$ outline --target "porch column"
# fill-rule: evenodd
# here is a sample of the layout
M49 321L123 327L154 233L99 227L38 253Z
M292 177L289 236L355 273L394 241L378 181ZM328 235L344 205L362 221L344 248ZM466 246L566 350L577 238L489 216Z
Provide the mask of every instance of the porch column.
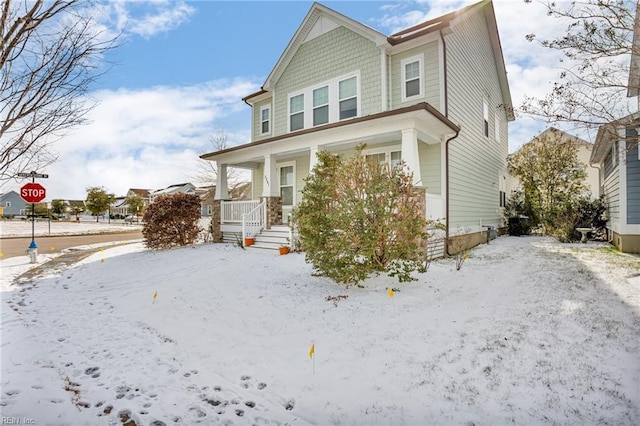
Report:
M417 129L404 129L402 132L401 152L402 159L413 174L413 185L423 187L423 183L421 177L419 152L418 147Z
M262 197L280 197L279 188L277 179L277 175L276 160L270 154L266 154L264 158L264 175L263 190Z
M277 179L277 173L276 160L268 153L264 158L264 174L263 191L261 201L266 201L266 228L270 229L272 225L282 223L282 205L280 193L279 183Z
M228 200L229 198L227 176L227 165L217 162L217 178L215 196L215 200Z
M310 148L310 152L309 171L311 173L318 162L317 153L323 148L319 146L314 146Z

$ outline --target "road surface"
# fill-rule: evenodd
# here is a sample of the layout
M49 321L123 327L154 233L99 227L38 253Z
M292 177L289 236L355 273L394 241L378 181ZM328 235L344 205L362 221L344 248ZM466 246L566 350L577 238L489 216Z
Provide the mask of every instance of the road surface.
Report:
M141 230L135 230L135 231L101 234L69 235L36 236L35 240L38 246L38 252L43 254L48 253L58 253L67 248L101 243L136 240L143 239ZM0 239L0 251L3 253L1 259L24 255L31 242L31 236L23 237L4 238Z

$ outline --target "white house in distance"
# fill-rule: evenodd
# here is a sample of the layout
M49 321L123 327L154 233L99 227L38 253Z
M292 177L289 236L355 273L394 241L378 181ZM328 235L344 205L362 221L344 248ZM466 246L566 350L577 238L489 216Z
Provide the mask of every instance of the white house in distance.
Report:
M260 222L250 228L258 240L261 232L287 222L288 215L300 199L304 181L317 161L317 151L324 150L343 155L352 155L358 144L367 143L366 156L392 164L403 159L412 172L427 218L443 220L447 236L469 234L473 245L486 240L486 226L501 226L504 190L498 183L505 180L508 149L507 124L513 120L512 104L492 0L485 0L387 36L318 3L314 3L259 91L243 98L252 108L252 139L246 144L202 155L203 159L216 162L219 171L213 212L217 226L213 238L220 241L226 233L241 230L242 214L251 212L247 220ZM241 205L228 202L226 171L230 166L252 170L252 201Z
M592 143L553 127L549 127L538 135L533 138L533 140L547 138L556 141L569 140L575 147L576 145L578 161L583 164L586 175L585 183L588 189L591 199L597 199L600 194L599 169L590 164L590 159L594 145ZM511 190L515 190L520 188L520 183L518 178L514 176L507 177L512 182L506 186Z

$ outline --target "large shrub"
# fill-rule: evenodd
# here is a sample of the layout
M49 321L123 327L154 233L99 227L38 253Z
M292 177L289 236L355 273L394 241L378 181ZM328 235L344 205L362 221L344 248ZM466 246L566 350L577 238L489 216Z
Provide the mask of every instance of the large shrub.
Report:
M581 234L575 229L580 228L593 228L596 235L598 235L606 228L606 217L605 219L606 206L602 197L598 199L592 200L586 196L581 198L567 201L561 210L560 213L548 230L550 234L557 238L561 242L575 242L581 240Z
M200 198L196 195L191 194L177 193L178 194L158 196L146 209L143 216L144 226L142 232L146 246L153 249L160 249L193 244L196 240L200 231L198 224L201 214Z
M411 280L412 271L425 271L426 245L426 223L422 206L416 197L411 175L402 164L392 167L367 161L360 146L353 157L344 159L325 151L318 153L318 162L307 179L302 194L302 199L294 210L293 219L308 262L312 263L317 271L339 283L350 284L359 283L373 273L383 272L396 277L402 282Z

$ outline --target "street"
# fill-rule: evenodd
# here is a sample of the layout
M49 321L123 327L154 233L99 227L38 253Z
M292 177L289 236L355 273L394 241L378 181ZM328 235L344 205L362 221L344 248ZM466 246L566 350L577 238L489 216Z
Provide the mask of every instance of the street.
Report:
M140 228L132 231L104 234L66 235L44 236L36 236L35 240L38 247L38 252L42 254L49 253L58 253L63 250L71 247L110 242L138 240L143 238ZM0 250L2 253L2 259L24 255L31 242L31 237L15 237L13 238L4 238L0 239Z

